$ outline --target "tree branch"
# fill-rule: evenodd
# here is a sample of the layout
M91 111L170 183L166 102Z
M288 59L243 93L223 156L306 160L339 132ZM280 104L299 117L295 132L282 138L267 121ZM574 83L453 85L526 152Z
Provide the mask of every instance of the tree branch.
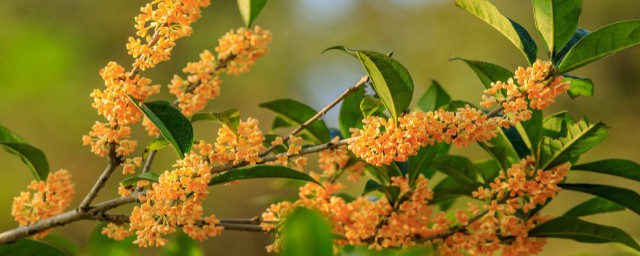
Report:
M116 143L112 142L111 144L110 142L109 162L107 166L88 194L87 194L78 207L78 211L85 212L89 209L91 203L97 196L99 191L103 188L110 176L117 168L122 162L120 157L116 153Z

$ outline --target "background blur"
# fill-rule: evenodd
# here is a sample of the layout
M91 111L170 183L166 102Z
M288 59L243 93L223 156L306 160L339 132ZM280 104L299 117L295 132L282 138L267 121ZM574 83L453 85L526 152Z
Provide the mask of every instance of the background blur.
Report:
M243 117L252 116L261 119L263 130L268 130L272 117L268 112L257 107L259 103L286 97L294 98L319 109L359 79L363 73L357 61L343 53L331 52L321 55L323 49L340 44L383 52L394 51L394 56L410 70L416 85L415 99L428 87L431 79L438 80L455 99L479 102L483 87L471 70L461 62L448 62L449 58L456 56L496 63L511 69L526 63L522 55L500 34L471 15L455 7L451 0L291 0L270 2L255 23L272 31L274 37L270 53L258 61L252 72L239 77L223 76L222 97L211 102L206 110L222 111L232 107L239 108ZM46 153L53 171L63 167L73 174L77 192L73 205L77 205L104 167L105 160L93 155L81 142L81 136L87 133L95 120L102 120L91 106L90 91L104 85L97 72L111 59L127 67L131 62L124 46L128 37L134 34L133 18L147 1L135 0L88 1L84 0L22 0L18 1L0 1L0 23L4 29L0 36L0 123L16 132ZM602 120L611 126L609 139L586 155L581 161L609 158L625 158L640 162L640 114L640 47L635 47L579 70L575 75L592 77L596 85L594 97L571 100L565 95L546 115L565 108L576 118L586 115L594 120ZM197 60L200 51L214 48L218 38L230 29L243 26L234 0L218 0L204 10L203 18L194 24L194 35L178 41L171 60L143 74L166 86L173 74L178 73L187 62ZM213 188L206 208L221 218L247 218L259 215L274 198L284 198L294 195L295 189L284 187L277 181L247 181L238 185ZM33 179L20 160L1 151L0 159L0 231L17 226L10 214L11 201ZM626 19L640 18L640 0L585 0L580 27L593 31L606 24ZM208 255L266 255L264 248L272 239L269 235L229 231L203 242ZM543 255L613 255L625 249L614 245L587 245L564 240L551 240ZM534 27L530 0L493 0L503 13L524 25L537 40L542 55L544 46ZM640 217L629 211L589 217L589 221L618 226L640 239ZM546 210L559 215L571 204L585 200L589 196L564 191ZM84 244L95 223L83 222L55 230ZM595 176L573 173L570 179L575 182L587 182L596 180L640 190L625 180L607 176ZM176 157L169 149L159 154L153 170L159 172L168 169ZM213 140L217 126L200 122L196 127L196 139ZM117 197L115 188L122 175L116 172L109 185L100 194L98 200ZM476 160L488 158L478 147L455 150ZM324 117L329 126L337 127L337 110ZM137 137L142 146L150 139L136 126ZM169 99L165 91L152 99Z

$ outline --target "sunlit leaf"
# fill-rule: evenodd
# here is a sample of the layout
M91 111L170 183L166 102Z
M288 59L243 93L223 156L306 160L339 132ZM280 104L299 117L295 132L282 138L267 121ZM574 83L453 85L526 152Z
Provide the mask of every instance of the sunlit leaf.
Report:
M485 88L491 88L491 83L495 82L500 81L506 82L509 78L513 78L515 74L509 70L495 64L480 61L463 59L464 58L454 58L451 60L459 60L463 61L475 72L477 76L481 81Z
M432 83L428 90L421 96L417 103L417 107L421 110L426 112L429 111L434 111L444 106L450 102L451 98L449 94L445 91L437 81L433 80L432 79Z
M153 183L157 183L159 179L159 175L155 173L151 172L145 172L147 173L142 173L134 176L130 176L121 181L121 185L126 188L136 185L137 182L141 180L145 180L149 181Z
M581 155L589 150L596 145L605 140L608 136L607 128L605 124L600 122L595 123L591 123L587 120L582 120L579 122L568 126L567 135L558 139L549 138L547 137L543 139L540 150L540 154L539 165L541 169L547 169L559 164L566 162L570 162L574 163L579 157Z
M594 85L592 79L573 76L569 75L565 75L563 81L567 81L570 82L570 89L568 93L571 98L575 98L579 96L593 96L594 90Z
M281 178L299 180L312 182L320 185L320 183L308 175L302 172L282 166L270 165L261 165L255 165L237 168L227 171L220 175L214 177L210 180L209 185L224 184L232 181L265 178Z
M383 112L385 107L383 102L379 100L372 97L367 96L361 101L360 105L360 109L362 113L365 118L380 112Z
M550 53L554 53L562 48L570 39L577 28L579 19L582 9L582 0L533 0L533 6L535 19L537 28L540 32L547 44Z
M236 0L242 17L247 27L250 27L265 6L269 0Z

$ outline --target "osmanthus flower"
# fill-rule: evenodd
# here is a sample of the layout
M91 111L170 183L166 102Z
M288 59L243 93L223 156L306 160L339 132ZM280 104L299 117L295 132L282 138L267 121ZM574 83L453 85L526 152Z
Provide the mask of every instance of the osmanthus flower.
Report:
M109 153L112 143L115 147L116 153L121 156L127 156L134 151L137 145L137 141L129 139L131 134L131 130L129 126L112 126L107 123L102 123L96 121L92 127L92 131L90 131L88 135L83 135L83 145L89 145L93 153L100 156L105 156Z
M26 226L39 221L61 214L69 205L75 193L74 185L70 180L71 174L65 170L60 170L53 173L50 173L45 181L32 181L28 186L29 191L21 192L20 196L14 198L12 209L12 215L20 226ZM47 230L34 235L34 238L41 238L47 235L50 230Z
M261 161L259 154L266 149L263 143L265 138L262 132L258 127L259 121L253 118L249 118L245 121L240 120L235 130L224 124L218 131L218 135L213 152L209 157L210 162L222 165L229 163L236 164L240 162L245 161L251 164L255 164Z
M349 141L348 147L354 154L368 163L376 166L387 165L394 161L402 162L407 160L409 156L415 155L420 147L438 142L451 143L458 146L465 146L471 143L491 139L497 135L498 127L508 128L521 121L525 121L531 118L532 113L530 109L541 109L550 105L558 95L567 91L570 87L569 82L563 82L563 76L551 77L551 63L538 60L530 68L519 67L514 78L505 82L497 81L486 91L480 106L489 107L495 104L501 104L503 108L503 116L489 116L480 110L468 106L452 111L439 110L425 113L420 111L409 113L399 117L397 121L374 116L370 116L364 120L362 129L351 128L352 135L355 139ZM506 95L502 95L502 90L506 91Z
M195 239L202 240L206 238L220 234L223 228L216 226L219 222L213 216L203 217L204 210L202 204L208 193L207 187L212 176L211 167L203 156L195 153L190 153L176 163L174 171L167 171L159 176L159 183L153 183L148 193L140 197L141 205L135 207L130 217L130 231L134 231L138 238L133 242L141 247L154 246L162 246L166 244L167 240L165 236L175 232L177 228L181 228L186 234Z
M191 24L201 17L201 8L210 5L210 0L153 0L152 2L141 8L141 12L135 19L136 34L139 38L130 37L127 44L127 51L136 59L133 66L143 70L154 67L158 63L169 59L176 40L183 37L188 36L192 33Z
M210 51L206 50L200 54L200 59L198 62L188 63L183 72L189 74L185 80L179 76L175 75L172 80L170 86L168 84L169 92L177 97L178 106L185 116L190 116L204 108L208 102L216 97L220 95L220 85L222 82L218 75L220 69L216 68L216 58Z
M262 56L268 52L268 45L272 39L271 33L257 26L252 29L241 28L227 32L224 36L219 39L219 45L214 49L218 54L218 62L226 62L226 70L227 74L231 74L238 75L247 72L253 65L256 59Z
M109 223L102 229L101 234L105 235L110 238L116 241L119 241L124 239L132 235L133 234L126 225L121 225L113 223Z

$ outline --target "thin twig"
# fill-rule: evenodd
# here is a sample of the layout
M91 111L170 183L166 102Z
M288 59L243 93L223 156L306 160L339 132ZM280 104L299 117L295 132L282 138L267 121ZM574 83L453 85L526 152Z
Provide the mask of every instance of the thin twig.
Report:
M110 176L117 168L122 162L120 156L117 156L116 151L116 143L110 143L109 148L109 162L107 166L94 185L88 194L87 194L78 207L79 211L85 212L88 210L91 203L97 196L99 191L103 188Z

